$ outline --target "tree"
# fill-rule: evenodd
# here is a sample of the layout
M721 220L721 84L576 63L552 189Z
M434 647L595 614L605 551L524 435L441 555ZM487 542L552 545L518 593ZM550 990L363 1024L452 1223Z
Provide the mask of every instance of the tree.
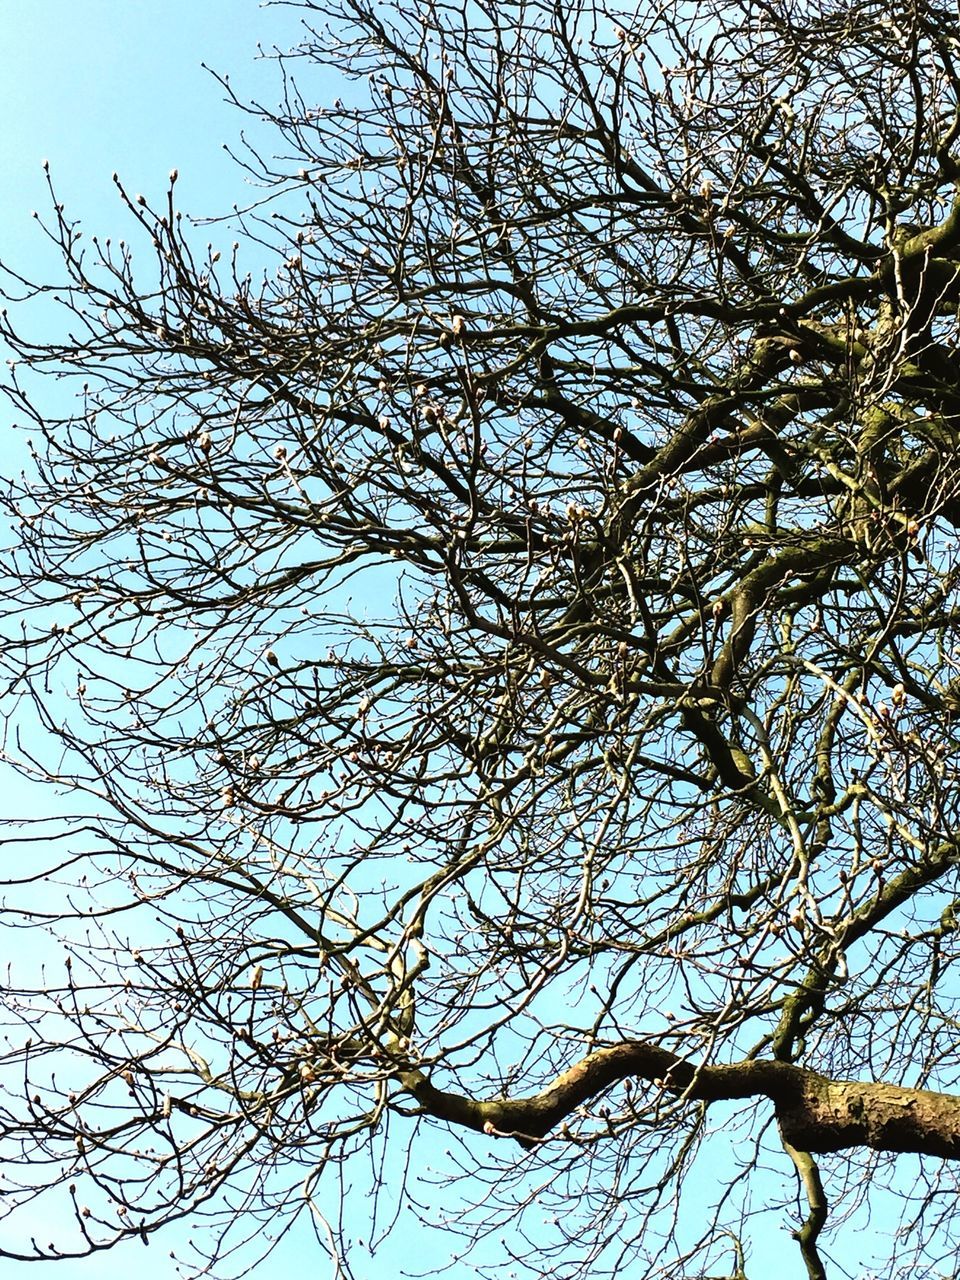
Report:
M931 0L838 0L646 4L619 17L586 0L399 5L303 0L303 43L281 58L283 106L236 105L274 128L280 153L237 151L256 194L212 233L180 218L175 179L159 205L123 189L131 240L84 239L54 192L46 229L63 255L63 278L41 285L7 264L4 334L17 359L6 389L34 445L34 466L6 495L18 545L5 562L8 758L70 795L75 813L9 835L7 924L56 929L66 962L8 982L6 1069L22 1083L2 1123L7 1206L71 1197L62 1257L207 1215L263 1249L302 1211L339 1258L338 1195L374 1161L374 1231L387 1230L402 1201L427 1218L410 1170L437 1129L457 1138L439 1218L462 1209L458 1252L534 1275L750 1275L757 1199L792 1228L809 1277L831 1276L829 1242L875 1213L903 1215L884 1273L952 1274L960 1127L956 961L960 802L960 376L957 323L960 294L960 22ZM31 299L65 303L70 331L33 336ZM317 104L317 67L345 76L342 102ZM232 1266L233 1236L212 1233L208 1256ZM7 1256L52 1256L40 1240ZM517 1220L503 1246L481 1243Z

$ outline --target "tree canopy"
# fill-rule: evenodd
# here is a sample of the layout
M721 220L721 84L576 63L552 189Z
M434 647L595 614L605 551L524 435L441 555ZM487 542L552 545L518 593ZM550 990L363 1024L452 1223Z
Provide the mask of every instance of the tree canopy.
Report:
M202 1224L192 1265L241 1272L304 1214L347 1276L361 1199L375 1241L411 1212L450 1237L451 1266L538 1276L749 1276L764 1230L793 1230L797 1275L842 1277L851 1233L881 1219L884 1274L953 1274L960 1128L956 914L960 885L960 361L960 19L929 0L648 2L619 15L589 0L301 0L302 43L277 59L282 105L235 103L260 126L238 151L249 203L204 226L180 216L175 172L160 200L125 190L124 240L83 236L55 188L43 225L63 257L58 279L34 282L7 262L2 334L16 356L5 385L33 457L4 498L15 541L3 565L6 759L60 793L49 817L6 832L5 925L51 931L63 944L42 972L22 958L7 980L0 1145L5 1211L59 1205L60 1235L2 1247L19 1260L90 1253L181 1219ZM437 1141L454 1144L427 1192L422 1167Z

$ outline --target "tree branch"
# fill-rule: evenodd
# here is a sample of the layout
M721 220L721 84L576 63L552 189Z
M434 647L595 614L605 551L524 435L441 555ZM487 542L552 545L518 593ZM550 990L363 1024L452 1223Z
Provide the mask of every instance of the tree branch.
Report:
M770 1060L749 1060L729 1065L697 1066L656 1045L637 1041L601 1049L575 1063L538 1094L525 1098L482 1101L436 1088L422 1072L403 1073L401 1082L416 1098L425 1114L479 1131L512 1136L526 1146L542 1138L578 1106L619 1081L638 1077L660 1083L666 1090L691 1101L712 1102L762 1096L772 1100L783 1138L799 1150L823 1153L858 1147L960 1159L960 1097L877 1082L834 1080L806 1068Z

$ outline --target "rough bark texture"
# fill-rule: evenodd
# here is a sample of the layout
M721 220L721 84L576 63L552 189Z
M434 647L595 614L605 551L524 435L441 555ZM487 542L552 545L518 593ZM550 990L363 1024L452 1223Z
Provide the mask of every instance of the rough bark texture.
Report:
M730 1065L697 1067L656 1046L640 1042L628 1042L592 1053L560 1075L540 1093L526 1098L483 1101L437 1089L420 1073L404 1074L402 1081L429 1115L475 1130L513 1137L525 1144L543 1138L576 1107L618 1081L637 1077L659 1083L676 1095L707 1102L761 1096L772 1100L783 1138L799 1150L823 1153L864 1146L880 1151L924 1154L950 1159L960 1158L960 1097L874 1082L838 1081L794 1065L772 1061L747 1061Z
M960 1097L925 1090L904 1088L887 1084L831 1080L810 1071L798 1071L798 1078L777 1102L777 1115L783 1136L795 1146L820 1153L861 1146L888 1152L910 1152L952 1159L960 1158Z

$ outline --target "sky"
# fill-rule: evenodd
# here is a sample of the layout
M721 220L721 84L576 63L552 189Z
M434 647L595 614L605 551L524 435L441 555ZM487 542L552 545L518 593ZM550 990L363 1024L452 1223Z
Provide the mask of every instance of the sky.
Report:
M217 214L244 200L244 179L222 148L235 140L242 123L203 63L232 76L239 89L272 103L277 95L276 68L257 59L257 44L287 46L296 39L296 11L239 0L0 0L0 259L42 275L49 251L31 214L48 203L43 162L48 160L58 196L91 234L123 234L124 213L110 176L116 170L127 189L154 197L166 189L170 169L179 170L179 206L198 213ZM166 1252L172 1242L160 1238L148 1250L138 1244L79 1262L30 1265L30 1280L166 1280L175 1274ZM302 1250L318 1280L328 1273L311 1239L297 1237L290 1251ZM264 1280L278 1280L290 1269L290 1252L266 1263L256 1274ZM417 1240L398 1238L397 1247L427 1259L422 1232ZM0 775L0 815L11 812L10 780ZM389 1257L363 1276L367 1280L392 1275ZM318 98L333 101L338 86L318 86ZM797 1266L792 1244L784 1241L791 1267ZM0 1264L4 1277L13 1264Z
M178 207L201 217L223 214L249 197L244 178L222 148L251 124L224 101L224 91L204 65L230 76L240 95L275 104L278 98L277 67L258 55L258 46L289 48L297 39L298 15L294 10L247 0L0 0L0 259L28 276L57 278L56 258L31 213L49 208L44 161L68 216L81 219L86 237L124 236L128 218L111 179L115 171L128 191L157 198L167 190L170 170L178 169ZM169 1250L182 1251L187 1231L175 1227L153 1237L147 1249L138 1240L86 1259L21 1265L16 1272L32 1280L173 1280L178 1275ZM413 1272L446 1260L454 1246L452 1239L399 1228L387 1248L357 1267L362 1280L394 1280L398 1255ZM294 1264L319 1280L334 1274L305 1224L256 1271L257 1280L285 1280ZM0 771L0 818L48 811L56 801L46 787L30 792L20 777ZM0 401L0 473L20 469L20 445L8 430ZM26 1245L34 1232L41 1243L57 1239L56 1225L40 1214L16 1217ZM312 83L319 103L334 101L343 85L318 83L315 69ZM357 1212L357 1235L367 1234L366 1205ZM428 1139L440 1149L451 1140L439 1130ZM0 1275L6 1280L17 1264L0 1260Z
M178 168L180 206L206 215L223 212L244 199L243 178L221 148L236 138L241 122L204 64L232 75L250 96L276 89L276 67L257 58L257 44L289 46L296 36L296 14L274 6L264 10L253 0L163 0L162 4L125 0L0 0L0 259L40 274L51 259L31 211L44 212L49 203L42 161L47 160L59 197L91 234L109 235L123 225L122 207L110 177L115 170L129 190L154 195L166 189L170 169ZM170 1280L176 1274L168 1252L175 1239L155 1238L149 1249L138 1242L82 1261L24 1265L20 1270L32 1280ZM9 815L23 800L22 783L0 773L0 815ZM318 1280L326 1271L311 1239L298 1242ZM267 1263L257 1274L267 1280L287 1274L290 1254ZM55 1234L55 1225L41 1220L30 1224L41 1239ZM0 1274L10 1275L15 1263L0 1263ZM9 435L0 462L9 463Z
M217 212L242 197L242 181L221 146L237 136L237 113L223 101L223 92L202 64L230 73L252 93L275 83L275 68L257 59L257 43L287 45L297 29L294 12L275 7L262 10L255 0L165 0L161 6L130 0L0 0L0 108L4 125L0 135L0 238L5 254L36 251L30 212L43 206L45 192L42 160L49 160L58 189L72 211L108 226L120 210L110 177L116 170L129 188L152 193L164 189L170 169L179 168L182 205Z

